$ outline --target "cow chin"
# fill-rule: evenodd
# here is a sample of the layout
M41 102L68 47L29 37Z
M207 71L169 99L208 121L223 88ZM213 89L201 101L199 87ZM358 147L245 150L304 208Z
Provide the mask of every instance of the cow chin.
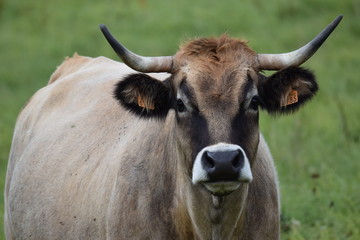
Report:
M250 183L252 180L252 174L249 161L243 149L238 145L222 143L218 143L204 148L198 153L195 159L192 172L192 183L195 185L200 185L202 186L213 195L218 196L225 196L235 191L243 184Z
M231 194L231 193L239 188L241 184L240 182L228 182L224 181L222 182L206 182L202 183L202 184L208 192L209 191L212 195L217 196L225 196Z

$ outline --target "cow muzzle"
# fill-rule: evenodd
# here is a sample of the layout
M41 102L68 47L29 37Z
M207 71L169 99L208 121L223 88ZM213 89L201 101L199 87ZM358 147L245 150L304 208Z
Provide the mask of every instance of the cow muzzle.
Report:
M201 184L214 195L227 195L239 188L242 183L248 183L252 181L252 175L249 161L243 149L238 145L222 143L221 143L203 148L198 154L193 165L192 178L193 185Z

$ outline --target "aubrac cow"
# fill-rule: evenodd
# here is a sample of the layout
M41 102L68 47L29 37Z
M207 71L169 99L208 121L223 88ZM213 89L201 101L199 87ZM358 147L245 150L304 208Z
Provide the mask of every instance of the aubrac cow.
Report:
M64 62L53 74L47 86L39 90L30 100L19 115L15 129L7 172L5 196L5 227L7 240L20 239L190 239L212 240L241 239L271 240L279 239L279 193L276 173L271 155L259 129L259 107L276 116L294 112L314 95L318 88L314 75L309 71L298 66L312 56L340 22L343 16L339 16L308 44L292 52L281 54L257 54L242 41L223 35L218 38L199 38L182 45L174 56L144 57L132 53L115 40L103 24L101 29L107 40L125 64L102 57L92 58L75 55ZM262 70L277 70L274 74L268 77L261 74Z

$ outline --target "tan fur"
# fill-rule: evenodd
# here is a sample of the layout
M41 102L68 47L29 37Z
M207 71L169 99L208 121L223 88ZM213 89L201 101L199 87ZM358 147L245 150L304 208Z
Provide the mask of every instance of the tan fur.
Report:
M256 61L256 53L247 46L245 41L229 38L226 34L218 38L197 39L189 42L181 47L175 58L175 68L179 71L184 71L188 81L195 91L199 96L198 103L203 103L204 108L213 108L214 104L218 105L219 101L224 102L225 106L228 102L238 102L238 96L233 95L239 92L242 85L251 67L257 66ZM179 84L184 76L177 78ZM235 104L233 109L228 110L234 112L237 106Z
M230 38L225 35L218 38L202 38L191 41L188 43L183 45L175 56L175 68L177 72L184 67L192 66L188 71L192 71L194 69L200 69L205 74L214 78L218 78L224 75L224 72L229 72L229 74L235 73L242 69L238 68L243 66L243 70L247 71L249 66L257 67L256 53L247 46L245 41ZM224 89L229 89L228 86L218 86Z
M49 83L50 84L55 81L60 77L64 75L68 75L79 70L79 68L83 67L84 63L85 63L89 60L85 57L81 57L76 53L70 58L71 57L66 57L65 60L61 66L57 68L50 78Z
M217 38L201 38L190 41L182 46L181 47L178 53L183 60L186 56L198 58L201 57L205 57L207 61L203 62L203 68L209 64L225 63L223 62L232 63L237 61L240 59L252 59L248 56L254 56L257 54L249 48L246 41L230 38L226 35L222 35L221 37Z
M102 57L94 59L75 55L63 63L52 76L47 86L37 92L20 115L16 125L7 174L5 197L5 225L7 239L202 239L214 239L214 231L209 234L209 229L216 227L208 222L214 217L208 212L212 205L211 195L196 187L192 187L184 165L180 161L187 153L178 141L175 112L171 109L165 121L140 119L120 107L112 95L114 86L120 78L134 72L126 66ZM227 140L230 133L219 121L230 121L243 99L235 94L242 91L247 70L255 60L254 54L242 43L224 37L204 42L200 50L190 44L181 49L175 61L180 72L174 80L174 86L179 86L183 72L196 93L196 100L201 110L210 120L210 127L216 129L211 136L214 141ZM226 199L220 213L226 216L215 226L230 239L241 239L272 240L279 239L279 215L277 179L271 156L264 140L260 137L258 150L252 168L254 182L244 186ZM207 81L219 81L210 88L210 98L205 97ZM240 56L242 60L234 64L225 64ZM202 76L206 76L199 85L194 82ZM168 75L152 74L160 80ZM209 58L214 60L209 64L204 64ZM221 81L229 85L222 88ZM210 54L215 48L217 55ZM230 103L232 107L223 107ZM219 106L214 106L214 100Z

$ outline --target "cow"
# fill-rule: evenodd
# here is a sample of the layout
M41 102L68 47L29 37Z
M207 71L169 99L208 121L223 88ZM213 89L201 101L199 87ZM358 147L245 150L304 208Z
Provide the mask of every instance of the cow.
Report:
M276 170L267 145L259 129L259 110L263 109L273 115L291 114L313 97L318 89L314 73L299 66L313 55L340 22L343 16L339 16L308 44L292 52L280 54L258 54L243 41L225 35L215 38L197 38L182 45L174 56L146 57L135 54L119 43L102 24L101 29L107 40L124 63L117 62L104 57L93 58L76 55L65 60L52 75L47 86L39 90L24 107L17 120L8 164L5 194L5 228L7 239L200 239L245 239L270 240L279 239L280 229L279 193ZM277 71L268 77L263 74L264 69Z

